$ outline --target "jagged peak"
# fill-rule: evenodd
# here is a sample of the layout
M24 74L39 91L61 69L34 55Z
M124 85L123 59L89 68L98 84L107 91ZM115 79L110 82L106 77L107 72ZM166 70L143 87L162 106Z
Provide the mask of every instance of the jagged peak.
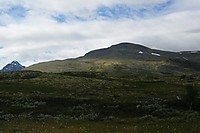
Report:
M20 63L16 60L15 60L10 63Z
M22 66L19 62L15 60L15 61L10 62L12 63L8 63L5 67L4 66L2 70L0 70L2 72L7 72L18 71L26 67L24 66Z
M9 64L18 65L22 65L17 61L13 61Z

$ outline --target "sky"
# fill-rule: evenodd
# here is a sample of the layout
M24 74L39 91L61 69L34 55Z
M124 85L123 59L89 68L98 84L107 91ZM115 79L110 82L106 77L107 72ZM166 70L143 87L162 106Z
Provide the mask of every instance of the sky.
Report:
M200 50L200 0L75 0L71 1L67 0L0 0L0 67L2 67L6 64L15 60L26 66L45 61L56 60L79 57L92 50L107 47L122 42L131 42L143 45L152 48L174 51L193 50Z

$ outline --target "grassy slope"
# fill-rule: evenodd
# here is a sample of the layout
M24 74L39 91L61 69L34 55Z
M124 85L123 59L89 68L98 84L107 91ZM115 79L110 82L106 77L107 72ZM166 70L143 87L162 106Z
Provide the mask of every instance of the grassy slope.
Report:
M79 73L48 74L37 72L18 72L16 73L0 73L0 131L5 132L39 132L43 131L50 132L86 132L116 132L145 132L147 131L151 133L158 131L165 133L172 132L191 133L199 131L199 118L198 111L200 110L197 106L193 111L188 111L187 104L177 101L176 97L177 95L182 98L185 92L184 88L185 84L192 81L200 89L199 83L200 77L187 75L186 76L172 75L156 75L156 77L152 78L152 74L141 76L138 72L134 77L122 78L108 75L105 73L95 75L89 73L90 79L87 72ZM140 75L140 78L136 77Z
M193 52L189 51L181 52L175 52L165 51L153 49L148 48L141 45L129 43L121 43L107 48L91 51L85 54L85 56L74 59L71 59L59 61L53 61L32 65L24 70L30 70L46 72L58 73L62 72L77 71L75 72L81 71L90 72L88 71L98 72L96 71L114 73L119 70L144 71L149 71L155 73L155 72L168 73L176 73L195 72L199 72L200 68L200 61L199 63L200 56L200 52Z
M121 71L123 71L119 73L123 73L127 71L128 71L129 74L131 70L132 72L138 71L148 71L154 73L164 72L165 73L182 73L187 71L191 72L192 70L184 68L172 63L173 62L162 60L164 61L144 61L132 60L128 60L100 59L76 59L72 60L54 61L44 63L36 64L29 67L23 70L29 70L47 72L55 73L70 72L82 72L80 71L87 72L106 72L111 73L117 75L116 72Z

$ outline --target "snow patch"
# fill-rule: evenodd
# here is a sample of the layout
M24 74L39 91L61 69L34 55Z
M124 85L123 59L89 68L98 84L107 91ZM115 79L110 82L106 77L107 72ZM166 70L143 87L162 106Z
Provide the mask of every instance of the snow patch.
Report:
M137 52L140 54L143 54L143 52L141 51Z
M155 56L159 56L160 58L161 55L157 53L150 53Z
M13 61L11 64L15 66L19 65L18 64L18 62L17 61Z

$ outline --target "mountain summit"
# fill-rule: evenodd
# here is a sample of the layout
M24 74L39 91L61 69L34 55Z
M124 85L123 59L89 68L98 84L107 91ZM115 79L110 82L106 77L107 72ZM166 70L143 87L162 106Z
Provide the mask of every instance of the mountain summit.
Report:
M173 73L196 72L200 72L200 51L179 51L181 52L164 51L156 49L149 48L138 44L124 42L119 44L113 45L107 48L100 49L88 52L84 56L74 59L69 59L60 61L60 60L36 64L25 69L30 70L46 72L60 73L61 72L102 72L111 73L109 72L115 73L119 72L124 73L129 72L146 71L162 73Z
M200 63L200 51L186 51L178 52L164 51L156 49L152 49L138 44L128 43L124 42L119 44L113 45L110 47L96 50L86 53L85 56L84 56L80 58L87 59L107 59L128 60L147 61L157 61L168 60L172 60L176 62L178 61L181 62L189 62Z
M23 66L17 61L12 61L12 62L8 64L4 67L2 68L4 69L0 70L0 72L12 72L21 70L25 68L25 66Z
M147 47L138 44L128 43L121 43L119 44L113 45L110 47L97 50L96 50L86 53L84 57L82 58L97 59L134 59L138 60L143 59L144 55L147 55L147 53L150 53L151 49ZM154 55L152 58L154 59Z

